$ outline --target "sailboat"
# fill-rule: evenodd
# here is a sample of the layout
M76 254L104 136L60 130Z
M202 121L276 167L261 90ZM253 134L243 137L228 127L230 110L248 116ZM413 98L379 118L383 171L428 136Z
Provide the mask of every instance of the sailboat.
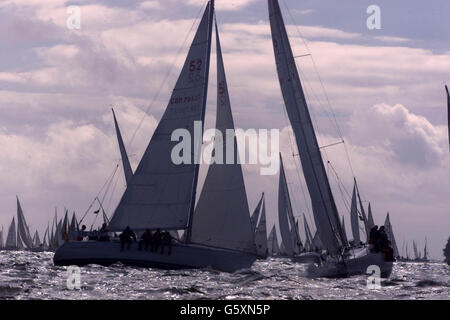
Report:
M7 250L17 250L17 238L15 221L15 217L13 217L9 228L6 240L4 249Z
M268 255L271 256L275 256L279 254L280 250L278 243L278 241L275 226L273 226L269 234L268 240L267 241Z
M3 234L3 226L2 224L2 229L0 231L0 249L1 251L4 247Z
M295 221L291 204L288 186L287 182L281 153L280 152L279 187L278 207L280 232L281 234L284 246L284 254L290 257L292 261L299 263L309 263L317 260L319 256L316 252L303 252L305 251L299 235L298 225Z
M32 249L33 247L33 240L30 234L29 228L26 221L20 202L18 197L16 195L17 203L17 230L18 244L22 243L24 248L28 249Z
M214 7L214 1L210 0L207 5L168 105L134 174L127 179L127 187L108 225L109 231L120 231L129 225L133 231L142 231L146 229L179 230L184 229L186 234L184 243L174 243L170 255L144 251L138 251L135 245L128 251L120 252L120 243L116 241L66 241L55 253L53 262L57 265L83 265L92 263L106 265L117 262L134 265L167 269L210 268L228 272L250 267L256 259L256 249L241 166L236 161L232 164L211 164L196 207L195 203L199 165L190 163L174 164L171 158L172 151L176 144L171 138L173 131L180 128L187 129L193 138L196 122L201 121L202 128L205 113ZM224 128L234 128L218 32L216 24L217 78L217 104L216 127L220 132L225 132ZM198 156L201 146L201 141L194 141L194 158ZM216 148L225 146L223 139L215 138L214 143ZM226 140L237 145L235 137L227 136Z
M392 225L390 221L389 214L389 212L388 212L386 217L384 225L385 231L388 237L388 239L391 243L391 246L393 250L394 257L397 258L400 256L398 248L396 242L394 234Z
M266 221L265 204L264 193L262 197L263 201L262 202L261 217L257 226L255 233L255 242L256 246L257 254L259 258L263 259L267 258L268 254L268 248L267 244L268 244L267 232Z
M388 277L392 270L392 262L386 262L383 253L372 253L368 246L350 249L345 247L344 237L337 209L328 179L303 90L279 5L278 0L268 0L269 13L274 53L279 81L288 117L293 130L303 172L311 201L315 223L320 239L328 253L325 259L310 265L308 271L311 276L328 277L344 277L356 274L365 274L369 266L378 264L382 277Z

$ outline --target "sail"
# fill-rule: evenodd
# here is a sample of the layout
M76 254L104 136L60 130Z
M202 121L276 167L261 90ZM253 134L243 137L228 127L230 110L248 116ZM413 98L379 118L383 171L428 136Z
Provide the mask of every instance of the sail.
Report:
M344 215L342 217L342 223L341 223L344 236L344 244L347 245L348 245L348 240L346 234L345 224Z
M114 109L112 109L116 133L120 151L124 171L125 179L127 185L129 184L133 175L133 174L129 160L125 147L117 121L114 111Z
M305 215L303 213L304 223L305 233L306 237L307 249L309 251L313 251L313 237L306 219Z
M19 249L20 250L25 248L19 232L17 234L17 249Z
M450 149L450 96L449 91L447 85L445 85L445 87L447 95L447 106L448 122L448 130L449 146L449 151Z
M278 240L276 230L274 226L274 234L272 244L272 254L275 255L279 254L280 252L280 248L278 244Z
M79 226L76 218L75 211L72 216L71 222L69 228L69 240L77 240Z
M425 238L424 253L424 259L426 260L428 255L427 246L427 238Z
M260 256L267 256L268 252L267 241L267 235L266 220L265 205L265 201L263 201L262 208L261 218L257 227L255 235L255 239L257 254Z
M43 237L43 241L42 244L44 249L48 249L49 245L50 242L46 240L49 236L49 224L46 229Z
M399 252L397 247L396 242L393 231L392 225L390 221L389 214L389 212L388 212L385 220L384 227L388 236L389 241L391 242L391 246L393 250L394 253L394 257L398 257L399 256Z
M375 225L372 213L371 206L370 202L369 201L368 208L368 224L370 229L372 229ZM369 234L370 236L370 231Z
M182 229L187 227L195 200L195 191L197 182L199 165L193 163L202 144L192 141L190 163L175 164L172 158L172 151L179 141L172 141L172 133L178 129L185 129L190 133L190 137L194 137L194 122L200 120L203 124L206 101L213 13L213 1L209 1L191 45L190 49L166 109L145 151L143 156L122 197L109 225L110 230L122 230L127 226L134 230L155 229Z
M274 236L275 226L273 226L269 234L269 236L267 240L267 248L268 254L269 256L273 255L273 238Z
M311 200L315 223L323 243L330 253L335 254L339 253L339 249L343 244L343 237L338 214L327 176L311 119L294 59L279 6L278 0L268 0L270 21L273 44L278 76L286 109L295 137L305 179Z
M356 187L357 194L359 202L360 208L361 217L363 221L366 235L366 242L370 241L369 240L370 233L370 229L367 217L365 213L364 206L363 206L359 191L358 185L357 184L356 179L354 179L354 183Z
M261 206L263 201L264 195L264 193L263 192L261 198L259 201L256 207L251 216L251 221L252 229L255 233L257 225L257 224L261 210Z
M324 248L324 246L320 238L320 236L317 230L313 238L313 242L314 250L323 250Z
M193 216L191 242L252 253L256 253L256 248L254 240L254 234L251 224L246 192L241 166L238 162L237 142L235 135L226 135L226 129L234 130L234 126L229 97L218 31L216 27L217 75L217 102L216 125L217 134L214 140L214 151L223 150L223 159L232 158L233 163L210 163L202 190ZM226 155L226 144L234 143L234 155Z
M29 228L26 222L20 203L18 197L17 198L17 225L18 235L20 235L20 239L21 239L26 248L31 248L33 247L33 243L32 238L30 234Z
M294 237L292 237L291 231L289 225L289 221L288 217L290 217L288 212L292 210L289 194L282 158L280 152L280 166L279 179L278 202L278 208L279 224L282 241L284 248L284 253L288 255L293 255L295 251L294 246Z
M353 241L354 245L359 245L360 243L359 221L359 217L357 209L356 194L356 187L354 184L353 190L352 197L350 214L351 228L353 237Z
M33 238L33 247L36 248L40 247L41 246L41 242L37 229L36 231Z
M2 230L0 230L0 249L3 249L4 248L3 233L3 227L2 225Z
M17 237L16 232L15 217L13 217L12 221L8 230L7 239L6 237L5 247L8 248L16 248L17 246Z

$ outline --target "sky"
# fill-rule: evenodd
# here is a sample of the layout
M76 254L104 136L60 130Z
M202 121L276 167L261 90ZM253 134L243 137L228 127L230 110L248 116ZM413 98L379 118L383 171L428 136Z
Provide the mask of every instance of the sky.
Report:
M136 167L166 106L206 0L97 1L33 0L1 0L0 5L0 147L3 151L0 160L0 223L6 231L16 210L15 196L18 195L32 232L38 228L41 237L56 208L60 217L65 208L82 216L120 162L111 109L114 106L133 169ZM318 137L319 145L324 146L344 139L345 143L322 149L329 177L340 215L344 215L350 232L348 204L354 175L357 179L365 207L370 200L376 224L382 225L388 210L400 252L407 242L411 253L413 239L423 248L426 236L432 258L443 259L442 250L450 233L450 156L448 145L444 83L450 80L450 22L445 15L450 11L450 2L443 0L425 1L349 0L279 0L295 55L312 54L296 59ZM275 68L266 0L216 0L216 11L235 125L240 128L281 129L280 141L295 217L305 215L311 225L313 220L305 184L287 120ZM277 219L278 175L260 176L259 165L243 165L250 211L255 207L261 193L265 191L269 230ZM103 203L108 215L112 213L125 188L125 181L121 166L112 179ZM213 44L205 128L212 128L215 122L215 46ZM368 7L374 4L380 7L381 29L369 30L366 24ZM81 21L80 30L67 28L67 8L71 5L79 5ZM95 203L84 220L89 225L95 220L92 211L99 207ZM199 183L201 187L207 168L202 166Z

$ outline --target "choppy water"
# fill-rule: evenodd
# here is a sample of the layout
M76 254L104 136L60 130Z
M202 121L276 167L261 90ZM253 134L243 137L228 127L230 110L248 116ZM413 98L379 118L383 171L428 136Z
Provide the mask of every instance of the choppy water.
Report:
M81 268L81 290L71 290L67 289L67 267L55 267L52 261L53 253L41 253L10 251L0 251L0 299L450 299L450 267L443 263L396 263L390 279L382 280L380 289L370 290L366 286L367 276L358 276L345 279L311 279L304 277L306 265L292 263L287 259L270 259L266 261L257 261L250 270L246 270L231 274L205 270L196 270L166 271L125 266L119 264L108 267L103 267L94 265Z

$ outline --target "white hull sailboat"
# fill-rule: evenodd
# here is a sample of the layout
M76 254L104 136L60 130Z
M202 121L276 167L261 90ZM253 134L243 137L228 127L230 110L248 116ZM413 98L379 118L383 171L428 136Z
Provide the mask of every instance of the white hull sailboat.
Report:
M269 14L274 52L280 86L288 117L292 127L306 183L311 201L312 209L318 234L322 243L328 254L324 256L324 260L310 266L309 271L312 276L342 277L357 274L365 274L369 265L375 264L379 266L383 276L389 276L392 270L392 262L386 262L382 253L371 252L367 245L351 251L345 251L347 247L337 209L326 172L302 86L279 5L277 0L268 0Z
M251 267L256 258L256 249L241 166L236 160L238 156L236 151L234 164L211 163L197 205L195 204L199 164L197 157L201 148L201 141L190 141L190 137L194 137L200 121L202 131L205 113L214 8L214 0L208 3L169 103L134 174L132 173L117 123L116 127L125 173L127 187L117 208L108 226L109 231L123 231L127 225L134 231L155 230L185 230L184 243L177 242L173 244L171 254L165 253L138 250L134 243L129 250L121 251L120 242L74 241L66 241L54 254L54 264L61 265L111 264L117 262L134 265L167 269L211 268L222 271L229 272ZM217 98L216 132L225 133L227 129L234 129L229 97L217 28L216 25L217 79ZM178 143L172 140L173 132L178 129L189 130L190 135L188 143L194 149L186 155L196 158L194 164L191 158L178 164L173 163L172 154ZM237 145L236 138L227 134L226 138L217 136L214 140L214 152L230 143Z

